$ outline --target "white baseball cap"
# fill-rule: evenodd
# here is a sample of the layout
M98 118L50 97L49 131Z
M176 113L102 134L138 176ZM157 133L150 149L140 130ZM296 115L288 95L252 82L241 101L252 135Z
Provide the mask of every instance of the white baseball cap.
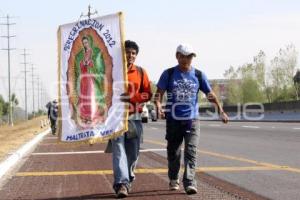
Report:
M180 44L177 48L176 52L178 52L186 56L190 55L192 54L195 58L196 54L195 51L193 49L190 45L186 44Z

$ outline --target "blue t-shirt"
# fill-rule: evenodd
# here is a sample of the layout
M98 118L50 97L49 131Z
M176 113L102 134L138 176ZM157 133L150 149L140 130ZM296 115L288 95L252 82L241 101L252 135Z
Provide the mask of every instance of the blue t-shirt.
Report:
M199 86L198 79L195 74L195 70L194 66L190 71L184 72L180 70L178 65L174 67L173 72L169 78L169 70L165 70L162 74L157 85L157 87L163 90L167 91L166 117L167 119L182 120L186 120L195 119L199 116L198 109L198 93L199 89L206 94L210 92L211 88L207 79L206 75L201 71L202 79L201 77L200 89Z

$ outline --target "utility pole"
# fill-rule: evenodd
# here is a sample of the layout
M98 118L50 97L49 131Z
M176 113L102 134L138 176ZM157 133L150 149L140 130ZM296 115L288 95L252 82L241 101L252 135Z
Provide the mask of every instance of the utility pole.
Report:
M8 119L10 127L11 126L13 126L13 120L12 105L11 96L10 73L10 52L15 49L12 49L10 46L10 38L15 37L14 35L10 35L10 26L15 25L15 23L10 23L10 20L11 18L8 14L5 18L6 18L7 22L5 23L1 23L0 25L3 25L7 27L7 35L1 37L6 38L7 38L7 49L1 49L3 50L7 50L8 54L8 92L9 110L9 119ZM4 18L4 17L0 17L3 18Z
M49 101L47 99L47 95L45 89L43 88L45 87L41 88L42 99L42 103L44 107L47 103Z
M35 117L35 109L34 94L34 69L36 68L32 67L35 65L31 64L32 76L32 93L33 107L32 106L33 112L33 117Z
M24 57L24 62L20 64L24 64L24 68L25 82L25 120L28 120L28 114L27 99L27 72L30 72L28 71L27 70L27 64L30 64L26 62L26 56L30 54L28 54L26 53L26 49L23 49L24 53L20 55L23 55Z
M88 8L88 12L87 15L84 15L82 12L80 18L83 17L88 17L90 19L92 14L93 15L94 15L98 13L96 9L94 12L91 12L91 8L92 8L89 4Z
M38 86L37 93L38 91L37 100L38 100L37 107L38 108L37 110L39 113L40 107L40 84L39 86L40 82L39 79L41 78L37 77L37 88Z
M40 89L39 87L40 91L40 100L41 110L44 110L43 94L43 87L42 80L39 85Z

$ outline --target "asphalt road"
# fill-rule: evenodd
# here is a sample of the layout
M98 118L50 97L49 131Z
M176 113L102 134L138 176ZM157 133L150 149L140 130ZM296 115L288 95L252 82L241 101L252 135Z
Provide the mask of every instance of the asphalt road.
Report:
M300 200L300 157L298 153L300 149L300 123L245 123L233 122L225 125L220 122L202 122L199 150L199 159L196 177L199 193L188 197L184 192L182 185L180 191L173 192L168 190L168 185L166 151L166 143L164 139L165 131L165 121L144 123L144 141L136 171L137 179L134 183L129 199L177 199L234 200L238 199L259 200L273 199L288 200ZM115 197L112 187L113 177L111 155L103 153L106 144L82 145L66 145L62 143L57 143L55 136L47 135L36 147L31 153L26 156L15 170L10 173L10 177L0 184L0 199L6 200L11 199L31 199L48 200L61 199L65 200L78 199L114 199Z
M228 124L223 124L219 122L202 121L201 124L201 134L200 138L198 163L199 170L239 186L253 192L271 199L282 200L300 200L300 123L275 123L243 122L232 122ZM165 148L165 142L164 138L165 132L165 121L159 121L144 124L144 141L143 148L151 149L157 149L157 153L166 157L166 152L158 149Z

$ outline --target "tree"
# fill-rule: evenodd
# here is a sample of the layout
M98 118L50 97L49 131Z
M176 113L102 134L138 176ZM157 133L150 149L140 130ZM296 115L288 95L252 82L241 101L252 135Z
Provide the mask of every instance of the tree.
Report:
M234 105L240 103L242 98L241 96L242 96L241 92L239 88L239 84L240 80L238 80L238 75L233 66L232 67L231 65L229 69L225 71L224 76L227 80L228 78L227 91L227 96L224 101L224 105Z
M277 56L273 59L271 61L271 65L270 78L272 86L272 93L271 97L272 101L276 102L283 101L295 100L297 95L297 92L294 86L294 83L293 78L295 73L297 61L297 52L294 45L290 44L284 49L280 49Z
M262 58L265 54L261 51L259 56L257 56L256 64L248 63L250 64L245 64L241 66L236 70L231 66L225 73L224 76L228 79L227 90L227 98L225 104L234 104L243 103L241 104L252 102L264 102L263 87L265 79L264 70L264 64L262 64L262 61L258 61L258 58Z
M262 102L264 101L263 96L262 87L264 79L264 76L260 70L257 70L256 66L251 63L250 64L246 64L238 68L238 73L241 80L241 84L240 89L241 89L242 99L241 103L258 102Z
M244 78L243 78L241 83L242 97L242 101L241 103L257 102L262 103L263 101L263 96L262 92L259 88L259 84L257 81L250 77L246 77Z
M300 97L300 70L298 69L296 74L295 75L293 79L296 92L297 98L298 101Z
M299 98L300 91L298 82L295 74L295 71L297 63L297 57L298 53L294 45L290 44L283 49L280 49L276 57L271 60L271 68L267 74L266 59L266 55L262 50L254 57L253 62L239 66L236 71L232 66L224 72L224 77L228 79L227 90L227 96L225 104L232 104L254 102L274 102L294 100ZM300 71L298 76L300 77Z
M3 116L4 108L5 101L4 100L1 94L0 96L0 118Z
M266 66L265 61L266 63L266 56L265 54L261 49L258 54L258 55L255 56L253 60L253 66L256 79L260 87L260 88L264 90L266 87L266 82L265 78L266 74Z
M156 94L155 93L157 89L155 82L152 81L150 82L151 86L151 90L152 94ZM154 99L154 95L153 98L151 99Z
M254 57L253 62L256 80L257 80L258 86L261 91L262 98L262 102L266 102L266 100L269 104L271 102L270 93L269 91L270 87L266 79L267 74L266 63L266 54L263 52L265 51L260 50L258 54Z
M13 111L14 109L19 103L19 102L15 94L14 93L11 95L12 109L13 107Z
M2 109L2 113L3 115L7 115L9 111L9 103L4 101L3 100Z
M9 103L7 102L5 102L4 97L3 99L2 95L0 95L0 122L2 117L2 116L7 115L9 110Z
M216 95L218 99L221 99L220 89L218 83L216 81L212 81L211 85L212 89Z

